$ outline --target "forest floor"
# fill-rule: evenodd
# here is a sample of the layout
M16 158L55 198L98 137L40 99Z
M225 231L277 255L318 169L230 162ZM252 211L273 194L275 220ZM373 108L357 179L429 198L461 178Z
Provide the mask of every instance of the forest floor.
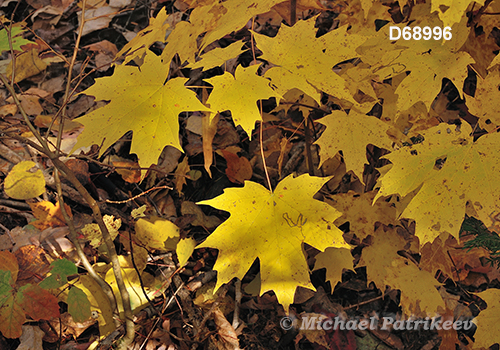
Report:
M188 117L180 116L182 142L185 154L171 147L165 148L158 164L142 181L136 157L129 154L132 135L128 133L99 157L95 147L67 162L104 213L122 219L115 245L119 255L130 255L129 233L135 229L131 211L146 205L147 212L169 220L179 227L181 237L191 237L200 243L220 224L229 217L228 213L194 203L219 196L227 187L241 187L246 179L266 184L260 149L262 141L272 185L289 174L336 175L320 192L324 199L334 194L372 193L378 176L375 168L388 163L380 158L384 153L376 147L368 146L371 157L366 171L372 174L364 184L350 172L346 172L340 155L319 168L318 146L311 144L324 129L319 123L313 129L306 129L301 121L308 101L299 98L296 104L278 113L273 113L274 105L262 105L268 116L263 128L261 141L257 128L251 138L225 114L220 117L213 143L214 159L210 175L204 167L201 117L195 114ZM476 326L450 334L434 330L399 330L394 328L302 330L296 325L287 328L286 312L271 291L259 296L254 281L260 269L257 260L239 284L234 280L213 294L217 275L213 269L217 256L217 249L201 248L194 251L186 266L179 268L177 258L173 252L150 251L146 271L162 282L162 294L155 297L134 315L136 337L133 343L133 349L351 349L441 349L470 348ZM68 62L73 52L79 27L77 2L46 0L0 1L0 12L15 23L26 20L33 49L44 57L43 69L27 72L20 66L17 74L27 75L15 85L22 93L22 105L39 130L46 131L62 102L68 74ZM98 78L113 75L112 63L118 51L165 6L168 13L187 11L188 6L181 1L115 0L101 3L94 1L102 16L99 20L92 21L79 46L73 72L78 81L77 92L85 91ZM289 311L289 320L345 316L349 319L392 317L395 321L402 316L400 291L388 288L383 291L367 281L366 266L342 272L342 282L332 287L323 269L312 271L311 280L317 291L299 287ZM0 250L15 252L26 282L37 283L48 274L50 262L63 257L77 262L74 246L66 237L69 231L63 220L58 223L39 216L33 209L33 202L12 199L2 190L0 197ZM471 293L489 288L500 288L500 271L487 263L489 252L481 247L466 251L459 243L450 242L448 256L442 256L444 270L452 271L451 276L438 271L437 282L444 286L441 292L451 309L465 318L476 317L485 304ZM23 326L24 338L9 339L0 335L0 349L86 349L99 338L100 328L95 318L76 323L67 312L67 306L61 302L61 319L33 321ZM52 168L50 159L17 140L0 135L0 178L4 179L12 167L21 161L34 159L48 171ZM20 135L29 132L4 85L0 85L0 130L16 130ZM92 222L90 205L64 180L63 191L77 230ZM443 106L442 113L471 119L458 95L445 85L436 105ZM66 115L71 121L103 105L91 96L75 94L67 106ZM257 19L260 33L274 35L282 19L276 11ZM365 243L360 241L345 222L340 227L347 242L357 247L351 251L356 264ZM66 127L61 149L66 153L71 150L81 127L75 124ZM393 226L401 235L414 236L415 224L408 220L400 220ZM87 242L84 249L91 262L107 262L105 255ZM52 203L57 201L56 185L53 180L41 198ZM330 11L321 15L319 26L331 26L336 12ZM103 344L112 344L125 333L123 327L106 337ZM421 255L410 246L401 255L418 262ZM318 251L305 245L309 265L313 266ZM249 64L253 58L248 50L239 60L228 64ZM245 28L226 39L250 36L249 28ZM320 109L310 112L311 121L318 119L326 113ZM201 75L191 77L193 70L183 73L195 83ZM302 13L307 18L317 13L319 9ZM151 50L160 52L163 47L158 43ZM463 241L468 241L468 232L463 231ZM382 228L379 221L372 229ZM37 218L38 226L29 225Z

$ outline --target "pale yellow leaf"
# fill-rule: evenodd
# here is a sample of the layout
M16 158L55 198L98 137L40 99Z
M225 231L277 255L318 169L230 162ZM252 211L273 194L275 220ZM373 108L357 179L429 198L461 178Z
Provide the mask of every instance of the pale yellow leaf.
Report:
M289 176L281 181L273 192L254 182L246 181L244 188L226 188L223 194L213 199L200 202L231 213L230 217L214 231L199 247L210 247L219 249L219 253L214 269L218 272L217 289L223 284L228 282L234 277L242 279L256 258L260 259L261 293L273 290L286 311L293 301L296 287L314 288L309 279L309 270L303 255L302 244L306 243L322 251L327 247L350 248L342 236L342 232L332 223L341 214L326 203L313 199L314 194L330 179L312 177L308 175L302 175L296 178Z
M39 196L45 192L45 179L42 170L38 169L35 163L31 161L24 161L15 165L8 174L3 185L5 192L11 198L23 200L33 198Z

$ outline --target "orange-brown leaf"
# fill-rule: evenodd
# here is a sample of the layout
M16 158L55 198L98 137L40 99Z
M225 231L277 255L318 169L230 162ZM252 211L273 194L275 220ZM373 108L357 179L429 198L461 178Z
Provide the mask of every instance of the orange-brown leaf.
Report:
M18 294L19 298L19 302L24 311L34 320L37 321L41 319L50 319L54 317L59 317L59 307L57 298L46 290L34 284L29 284L20 288Z
M41 248L31 245L22 247L18 250L15 253L19 266L19 272L17 280L17 284L21 286L27 283L33 282L36 283L40 282L50 269L50 265L46 257L45 251Z
M10 271L11 272L12 280L15 281L17 280L17 276L19 271L19 266L16 258L15 255L8 251L0 251L0 270Z
M58 201L55 205L47 201L35 203L30 203L30 206L33 212L33 215L38 219L30 224L41 230L51 227L58 227L65 226L66 224L64 219ZM66 210L70 217L72 216L70 207L65 204Z
M222 153L227 163L226 174L229 180L234 183L238 183L243 184L247 180L251 178L253 173L251 164L246 157L238 157L240 156L222 149Z

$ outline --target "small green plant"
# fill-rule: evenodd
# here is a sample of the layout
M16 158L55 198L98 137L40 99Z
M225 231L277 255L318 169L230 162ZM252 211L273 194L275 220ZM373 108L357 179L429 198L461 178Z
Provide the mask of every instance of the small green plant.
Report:
M486 259L491 265L496 267L500 267L500 237L496 233L489 231L481 221L473 217L467 217L464 221L461 228L461 232L466 232L474 234L475 238L471 240L464 243L464 249L468 249L469 252L473 248L480 247L484 248L489 251L490 257Z

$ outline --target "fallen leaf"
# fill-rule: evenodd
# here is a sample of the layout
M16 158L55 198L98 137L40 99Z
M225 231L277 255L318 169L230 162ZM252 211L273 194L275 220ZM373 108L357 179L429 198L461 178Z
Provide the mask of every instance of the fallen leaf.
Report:
M113 76L98 79L95 84L83 92L88 95L95 95L97 100L112 100L109 104L92 112L76 120L86 126L73 149L94 144L102 145L100 155L128 131L134 131L130 152L138 155L140 167L147 168L157 161L164 148L169 145L182 150L179 140L179 131L178 114L184 111L211 111L200 103L193 91L187 89L184 85L189 78L175 78L164 83L170 66L161 62L161 58L151 52L147 54L141 68L121 65L115 67ZM115 88L120 85L120 89ZM101 127L106 124L106 128Z
M479 348L488 348L492 345L500 342L500 324L498 321L498 317L500 310L500 290L496 289L488 289L482 292L474 294L487 302L487 306L486 310L481 311L478 316L474 318L472 322L477 326L477 330L474 336L475 339L473 347L474 349Z
M22 325L22 334L19 339L20 343L16 350L43 350L43 338L45 334L38 326L26 325Z
M196 245L196 240L195 240L191 238L184 238L179 241L176 248L176 251L179 262L179 266L182 267L185 265L191 256L193 252Z
M392 149L392 142L387 133L389 125L374 117L358 113L352 110L347 114L343 111L338 110L316 121L327 126L325 131L315 143L320 147L321 166L326 159L334 157L338 151L342 150L347 171L352 170L359 180L363 183L363 175L365 163L368 163L366 156L366 146L371 144L381 148Z
M24 285L31 282L37 283L41 281L50 270L50 265L45 252L42 248L31 245L27 245L16 250L15 255L19 265L19 273L17 279L17 285Z
M120 157L115 155L111 155L109 159L112 165L117 168L114 170L119 174L120 174L124 181L131 183L136 183L140 182L141 178L141 171L138 163L125 158Z
M212 247L220 250L214 269L218 272L217 289L235 277L242 279L256 258L260 259L261 283L261 293L273 290L286 312L294 297L296 286L314 289L310 281L309 270L301 248L304 242L320 250L330 247L349 248L340 231L332 222L341 215L337 210L323 202L313 199L314 195L329 178L318 178L302 175L296 178L289 176L281 181L273 192L256 183L247 181L243 188L226 188L223 194L213 199L200 202L198 204L212 205L213 207L231 212L231 217L218 227L199 247Z
M188 162L188 157L184 157L183 162L179 163L177 167L174 175L175 177L175 187L178 193L181 193L182 191L183 186L186 184L186 180L187 174L190 170L190 168Z
M69 289L67 300L68 308L68 312L72 317L74 321L80 323L89 320L91 316L91 305L89 301L87 295L79 288L74 286Z
M50 227L57 227L66 226L66 223L62 214L59 201L57 201L55 205L48 201L44 201L40 202L34 203L29 203L34 215L37 220L30 223L33 226L40 230L43 230ZM65 204L66 211L71 218L72 216L71 210L69 205Z
M248 159L244 157L240 157L236 154L229 152L225 150L220 150L226 160L227 166L225 172L228 178L231 182L236 183L243 184L246 180L250 180L252 176L253 172L252 167Z
M349 231L355 234L361 240L374 233L375 225L377 222L382 223L387 226L392 225L397 225L396 210L392 204L384 201L379 201L372 205L375 196L377 192L372 191L359 194L351 190L347 193L338 193L325 200L328 203L343 213L341 217L335 221L336 226L340 226L349 221Z
M78 269L74 263L66 259L59 259L52 262L50 266L52 267L50 275L45 278L39 285L41 287L47 289L55 289L65 285L68 281L67 277L78 273Z
M416 265L397 254L398 251L403 250L406 244L405 240L398 234L394 228L384 228L381 225L374 234L372 244L364 248L362 256L358 266L366 266L367 270L368 282L374 282L378 288L384 290L387 284L392 288L401 290L401 305L405 314L425 317L434 315L445 309L445 304L436 287L440 285L429 272L420 270Z
M187 66L192 69L203 68L202 72L203 71L219 66L223 64L227 61L232 58L238 57L243 52L242 47L245 44L241 40L233 43L223 48L218 47L203 54L200 60Z
M38 54L38 50L33 49L20 54L16 59L15 82L19 82L25 79L36 75L44 71L48 67L47 63L40 59ZM6 73L10 80L12 76L12 61L8 65Z
M36 165L33 161L24 161L15 165L11 170L5 179L4 186L5 193L11 198L23 200L33 198L39 196L45 192L45 181L43 173Z
M262 120L257 101L274 97L279 100L280 96L270 86L269 81L263 77L257 75L258 65L254 65L246 68L238 66L234 75L226 72L222 75L204 80L209 83L214 87L206 103L213 111L211 115L210 122L218 112L230 110L233 119L236 126L240 125L247 134L252 138L252 131L257 121Z
M221 223L221 220L217 217L212 215L210 216L205 215L201 208L194 203L187 201L183 201L181 205L181 215L193 215L194 219L190 222L192 226L201 226L209 230L213 229Z
M12 280L16 282L18 276L19 268L18 262L15 256L15 255L8 251L0 251L0 270L6 271L10 271ZM8 281L3 280L2 285L0 285L0 295L3 294L6 287L5 283L10 281Z
M153 216L149 218L140 218L135 225L136 236L138 240L148 248L163 251L175 250L177 244L179 240L179 228L174 224L168 220Z
M316 257L316 262L314 266L314 270L318 270L322 268L326 268L326 280L330 281L331 287L333 291L338 282L342 282L342 274L344 269L349 270L354 270L353 263L353 257L350 249L342 248L336 248L330 247L326 248L324 252L320 252Z
M102 233L100 229L98 224L91 223L86 225L82 228L82 232L87 240L89 240L91 245L94 247L98 247L102 245L103 241ZM109 232L111 239L114 240L118 234L118 230L121 226L122 223L120 218L116 219L110 215L104 215L103 220Z
M14 51L23 51L21 46L29 44L33 42L23 38L23 33L27 31L23 29L25 22L12 24L12 28L8 23L2 21L2 24L7 26L11 28L11 32L10 32L12 47ZM5 51L9 51L10 47L8 37L7 29L3 28L0 32L0 54Z
M239 350L239 342L237 334L232 326L225 317L221 310L217 307L213 312L214 321L217 327L217 333L220 337L223 344L223 349L232 350Z
M367 39L360 35L347 33L347 25L339 28L317 38L315 28L316 16L305 21L299 21L292 27L282 25L277 35L272 38L260 34L254 33L255 40L258 48L265 53L260 57L277 66L269 69L265 74L278 88L278 92L282 95L293 88L297 88L316 100L320 104L320 94L318 90L348 101L355 103L353 98L346 85L346 81L331 69L336 64L359 56L355 49Z
M465 207L467 200L473 204L479 219L489 228L495 224L494 215L500 211L500 206L495 195L500 187L500 173L498 169L500 162L499 133L485 134L475 141L471 135L472 129L468 123L464 123L459 127L442 123L423 132L424 140L420 143L398 149L385 156L393 165L391 169L379 179L380 189L375 199L396 193L403 197L416 190L417 192L400 216L416 220L416 234L419 238L421 245L432 241L442 233L447 232L458 240L460 228L465 217ZM484 186L475 185L480 178Z

